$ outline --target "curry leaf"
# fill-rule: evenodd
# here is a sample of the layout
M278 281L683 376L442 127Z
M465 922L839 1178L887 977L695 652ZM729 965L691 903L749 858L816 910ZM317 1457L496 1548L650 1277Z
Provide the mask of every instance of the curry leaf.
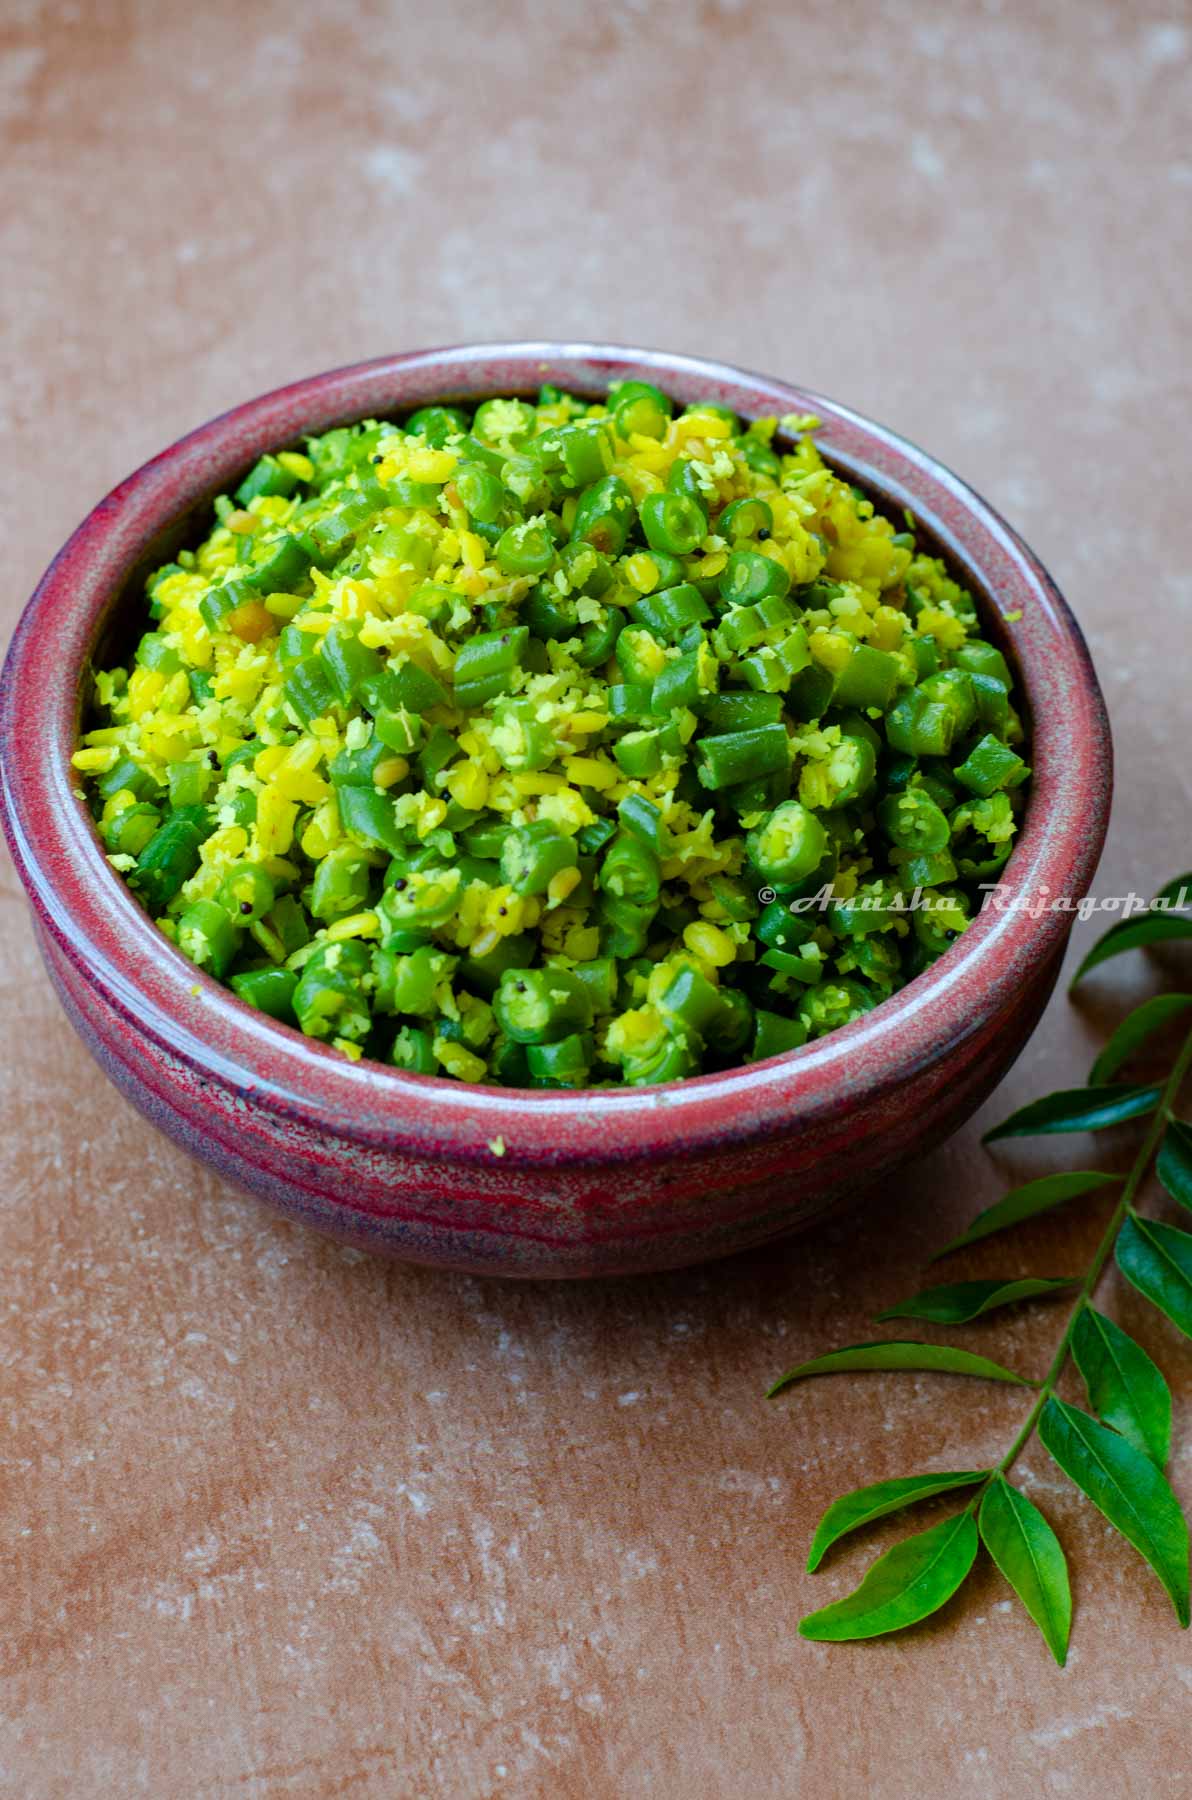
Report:
M953 1324L967 1322L994 1309L1066 1290L1074 1284L1072 1278L1023 1278L1012 1280L999 1279L977 1280L933 1287L877 1315L878 1322L903 1317Z
M981 1538L1001 1573L1012 1586L1043 1635L1058 1665L1065 1665L1071 1619L1071 1596L1066 1559L1054 1530L1033 1503L999 1474L984 1494L978 1517Z
M1167 1193L1181 1205L1192 1211L1192 1128L1181 1121L1173 1119L1168 1124L1157 1159L1156 1172Z
M1176 1498L1161 1471L1132 1444L1079 1409L1052 1397L1047 1400L1039 1420L1039 1438L1058 1465L1152 1566L1171 1599L1181 1626L1189 1623L1189 1530Z
M977 1214L962 1233L935 1254L940 1258L1088 1194L1115 1187L1117 1203L1083 1276L1067 1278L1023 1274L930 1286L879 1313L880 1320L912 1319L957 1326L1004 1307L1080 1287L1044 1381L1033 1381L987 1358L948 1346L891 1339L855 1344L799 1364L773 1384L771 1396L806 1377L858 1370L936 1371L982 1377L1036 1389L1038 1398L1004 1456L990 1471L948 1470L871 1483L839 1497L823 1513L810 1544L808 1568L815 1571L839 1540L900 1509L958 1490L971 1490L963 1512L902 1542L877 1559L852 1593L801 1620L800 1634L819 1641L873 1638L910 1626L938 1611L964 1581L982 1540L1062 1667L1066 1660L1073 1609L1067 1562L1055 1531L1038 1508L1005 1475L1032 1436L1155 1571L1184 1627L1190 1614L1189 1529L1164 1470L1171 1447L1173 1404L1165 1377L1139 1343L1090 1304L1111 1253L1129 1281L1192 1339L1192 1233L1139 1214L1133 1203L1152 1166L1171 1197L1192 1213L1192 1123L1172 1118L1182 1082L1192 1075L1192 1035L1188 1035L1161 1087L1121 1081L1120 1073L1172 1023L1186 1033L1192 1020L1192 981L1185 992L1156 996L1131 1010L1095 1059L1085 1088L1058 1091L1021 1108L989 1131L983 1141L1108 1129L1150 1117L1128 1174L1091 1169L1065 1171L1023 1183ZM1085 957L1076 978L1130 948L1192 938L1192 874L1169 883L1143 916L1122 919ZM1058 1400L1056 1386L1071 1361L1084 1379L1088 1411Z
M1175 913L1149 911L1131 919L1119 921L1100 938L1083 960L1072 979L1072 987L1093 969L1111 958L1137 948L1144 948L1160 943L1192 938L1192 920Z
M1172 1410L1171 1395L1165 1379L1148 1354L1116 1323L1086 1304L1078 1315L1072 1339L1072 1355L1084 1380L1091 1407L1104 1422L1114 1428L1161 1469L1165 1468L1170 1446Z
M1146 1042L1192 1004L1192 994L1175 993L1155 996L1131 1011L1115 1030L1091 1068L1089 1079L1090 1084L1110 1083L1118 1072L1143 1046Z
M799 1365L778 1379L767 1392L767 1397L773 1397L794 1382L809 1377L840 1372L909 1370L951 1373L980 1377L1026 1386L1037 1386L1026 1378L983 1357L958 1348L906 1341L877 1341L865 1344L844 1347Z
M988 1471L959 1471L930 1474L887 1480L857 1489L839 1498L826 1510L817 1527L809 1554L807 1567L810 1573L817 1568L827 1550L843 1536L890 1513L949 1490L973 1484L983 1479Z
M1192 872L1186 872L1169 881L1160 889L1151 905L1157 908L1183 906L1192 908Z
M1133 1213L1124 1222L1114 1251L1119 1269L1134 1286L1188 1336L1192 1338L1192 1235L1179 1229Z
M1160 1088L1111 1084L1055 1092L1018 1110L1000 1125L985 1133L982 1142L989 1143L1009 1137L1100 1130L1119 1124L1153 1111L1160 1096Z
M1003 1198L979 1214L965 1232L938 1251L931 1260L936 1260L1009 1227L1050 1210L1069 1200L1120 1181L1121 1176L1095 1171L1070 1171L1043 1177L1010 1190Z
M875 1637L913 1625L939 1609L955 1593L971 1569L978 1547L977 1527L972 1515L966 1511L896 1545L873 1564L854 1593L804 1618L799 1624L800 1635L814 1640L841 1641Z

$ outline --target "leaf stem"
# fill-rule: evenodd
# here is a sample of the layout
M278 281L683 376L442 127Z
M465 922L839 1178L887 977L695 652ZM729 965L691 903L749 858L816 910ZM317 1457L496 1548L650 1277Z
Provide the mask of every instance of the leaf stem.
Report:
M977 1492L967 1510L976 1511L988 1483L1009 1471L1033 1435L1046 1402L1051 1398L1068 1359L1076 1324L1085 1306L1091 1301L1125 1218L1148 1171L1173 1111L1180 1089L1192 1066L1192 1031L1187 1036L1165 1082L1142 1144L1126 1177L1120 1197L1084 1277L1052 1361L1024 1423L1008 1449Z

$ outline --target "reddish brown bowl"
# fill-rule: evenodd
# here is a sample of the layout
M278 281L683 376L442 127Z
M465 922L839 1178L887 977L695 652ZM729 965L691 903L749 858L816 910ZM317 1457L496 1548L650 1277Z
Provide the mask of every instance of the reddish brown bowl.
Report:
M314 377L255 400L203 426L130 476L92 512L52 563L24 613L5 663L0 719L5 833L32 904L40 950L70 1018L112 1080L151 1120L200 1158L293 1217L373 1249L442 1267L523 1276L585 1276L679 1266L743 1248L795 1229L938 1141L976 1108L1021 1050L1051 992L1072 921L1072 912L985 911L937 964L867 1016L808 1047L761 1064L655 1088L584 1092L521 1092L398 1073L344 1057L269 1020L202 975L161 936L106 861L70 768L85 671L132 582L187 541L216 493L227 490L261 452L365 416L384 416L429 401L535 390L544 380L597 396L617 377L649 377L683 401L712 397L746 416L815 412L824 421L818 442L834 465L898 512L905 506L978 597L988 630L1012 659L1032 718L1034 777L1023 828L1003 878L1007 897L1084 895L1102 849L1111 793L1111 743L1102 699L1081 631L1037 558L976 494L920 450L848 409L778 381L684 356L607 346L526 343L443 349L387 358Z

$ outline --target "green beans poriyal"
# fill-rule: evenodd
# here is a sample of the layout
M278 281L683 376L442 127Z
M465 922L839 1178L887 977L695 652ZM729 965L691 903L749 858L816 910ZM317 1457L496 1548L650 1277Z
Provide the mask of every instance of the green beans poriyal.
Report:
M668 1081L788 1051L865 1013L918 973L955 938L1011 851L1028 773L1005 657L981 635L973 602L942 565L822 461L809 419L743 421L710 402L679 409L652 384L626 380L598 404L546 387L537 397L423 407L401 424L366 422L262 459L216 508L211 534L147 582L148 626L130 666L95 673L96 719L74 755L110 860L180 951L254 1007L342 1050L417 1071L518 1086L565 1087Z

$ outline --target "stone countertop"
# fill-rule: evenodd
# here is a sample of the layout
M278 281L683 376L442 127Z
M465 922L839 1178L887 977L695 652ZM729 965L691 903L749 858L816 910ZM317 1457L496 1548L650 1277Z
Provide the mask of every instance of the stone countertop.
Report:
M1044 1088L1082 1080L1102 1023L1146 987L1143 971L1107 972L1077 1009L1060 997L986 1112L932 1157L824 1231L719 1267L601 1286L513 1286L382 1265L292 1229L189 1163L107 1087L55 1007L8 866L3 881L4 1129L0 1144L4 1552L0 1793L36 1800L79 1796L633 1797L1148 1795L1188 1791L1189 1653L1152 1575L1033 1448L1021 1469L1071 1551L1077 1612L1071 1661L1061 1673L989 1564L928 1627L871 1646L811 1646L795 1636L797 1616L849 1587L898 1522L804 1574L809 1529L828 1499L865 1479L996 1458L1023 1411L1015 1392L912 1375L815 1382L768 1406L766 1382L803 1356L869 1335L871 1313L920 1284L923 1258L1011 1179L1061 1165L1069 1152L1029 1144L986 1156L979 1129ZM587 336L681 347L784 374L855 404L929 447L993 500L1047 560L1087 630L1114 716L1120 790L1099 891L1145 890L1188 863L1192 793L1177 732L1186 719L1192 516L1184 489L1189 401L1189 10L1183 2L1024 4L633 4L402 9L367 0L324 6L10 2L0 15L5 491L0 520L6 629L54 548L113 481L196 422L287 378L381 352L469 338ZM1083 1267L1102 1214L1072 1209L970 1257L963 1274ZM1192 1352L1158 1316L1115 1290L1113 1308L1162 1362L1176 1388L1174 1483L1192 1500ZM969 1328L972 1347L1041 1370L1058 1316L1043 1306Z

